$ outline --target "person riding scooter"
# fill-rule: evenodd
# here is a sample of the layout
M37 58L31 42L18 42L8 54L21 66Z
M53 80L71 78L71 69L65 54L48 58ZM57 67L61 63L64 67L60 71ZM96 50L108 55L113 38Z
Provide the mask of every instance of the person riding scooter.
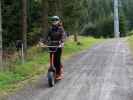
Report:
M52 24L50 29L49 30L49 31L46 38L47 41L59 41L61 46L62 44L63 45L64 44L65 36L64 27L63 29L62 23L59 17L58 16L54 16L52 17L51 18ZM64 68L61 62L61 58L63 49L63 46L58 47L60 48L57 48L57 49L54 56L54 65L56 69L56 75L55 79L59 80L63 78L63 73L64 69L62 68ZM50 52L50 61L51 59L52 54Z

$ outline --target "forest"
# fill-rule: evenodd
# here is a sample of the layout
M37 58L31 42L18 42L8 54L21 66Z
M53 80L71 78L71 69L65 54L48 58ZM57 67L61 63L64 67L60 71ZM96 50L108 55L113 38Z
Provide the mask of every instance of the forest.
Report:
M5 55L11 52L11 53L15 51L16 47L16 42L20 40L21 41L22 41L24 45L24 49L26 52L26 49L38 43L39 39L45 37L47 34L50 25L50 21L49 19L50 17L55 15L60 16L63 22L63 26L64 26L66 32L70 34L75 36L75 41L77 35L92 36L96 38L110 38L114 37L114 16L113 0L60 0L2 0L1 3L1 16L2 20L1 22L2 28L1 33L2 31L1 41L4 54ZM131 0L119 0L119 6L120 30L120 34L122 37L125 36L132 35L132 34L133 26L133 15L132 11L133 5L133 1Z
M27 41L28 45L28 46L32 45L37 42L40 37L44 36L47 32L49 24L49 20L48 19L50 16L57 15L61 17L63 21L63 24L65 28L65 30L72 34L77 33L75 34L90 35L97 37L113 37L113 1L111 0L62 0L11 0L2 0L2 5L1 3L2 9L2 19L3 25L2 23L3 33L3 47L5 48L14 46L16 41L19 40L23 40ZM131 0L119 0L119 6L120 26L120 30L121 36L125 36L127 32L127 31L131 31L133 27L133 13L132 15L133 1Z

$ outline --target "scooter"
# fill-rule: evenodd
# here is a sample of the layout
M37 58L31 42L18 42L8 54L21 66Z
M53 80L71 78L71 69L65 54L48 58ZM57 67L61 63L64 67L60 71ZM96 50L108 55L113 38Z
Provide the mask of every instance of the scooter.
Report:
M49 45L45 46L50 50L47 52L51 53L50 65L48 71L47 76L48 80L48 84L51 88L52 87L55 85L56 80L55 76L56 78L56 69L54 65L54 59L55 53L57 50L59 48L63 46L60 42L61 41L49 41L51 42L47 44Z

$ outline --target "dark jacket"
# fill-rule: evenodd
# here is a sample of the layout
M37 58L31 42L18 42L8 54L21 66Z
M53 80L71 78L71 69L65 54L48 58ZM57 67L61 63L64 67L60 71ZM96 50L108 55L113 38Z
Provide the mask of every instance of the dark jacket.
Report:
M65 34L64 30L62 26L52 26L49 30L48 34L46 38L46 40L53 41L59 41L64 42L65 38Z

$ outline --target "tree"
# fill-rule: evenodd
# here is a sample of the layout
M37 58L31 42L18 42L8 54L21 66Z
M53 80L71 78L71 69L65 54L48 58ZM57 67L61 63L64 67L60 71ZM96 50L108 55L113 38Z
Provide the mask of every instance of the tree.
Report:
M60 16L61 17L62 17L63 11L62 6L63 8L63 0L56 0L55 4L56 2L56 7L57 11L56 9L56 15Z
M127 25L126 20L124 15L120 15L120 36L124 37L125 35L126 37L126 29L127 31L126 27L126 23Z
M2 25L3 41L3 50L8 49L10 47L14 47L14 43L15 43L17 39L22 40L22 21L21 23L22 17L22 5L21 0L3 0L1 1L2 3Z
M133 15L132 11L133 7L133 0L120 0L121 2L119 3L121 3L120 7L122 8L120 8L123 12L124 16L125 16L128 28L128 31L133 30Z
M51 16L56 15L60 16L63 20L65 30L66 30L71 34L72 34L76 33L75 36L75 41L76 39L76 34L80 34L80 33L85 31L86 33L86 30L92 32L93 30L93 34L89 33L93 35L103 36L104 34L109 35L110 31L110 29L108 34L106 34L103 21L108 20L109 16L111 16L113 12L113 5L112 0L23 0L28 2L23 2L25 6L26 5L23 10L24 12L25 10L25 17L23 13L23 32L22 29L22 23L19 21L22 21L22 0L1 0L2 4L2 18L3 25L2 23L3 41L3 50L8 49L14 47L15 42L19 39L24 40L26 45L25 47L28 45L34 45L42 35L47 33L48 27L48 17ZM123 14L127 25L126 26L128 30L132 30L133 28L133 15L132 11L133 7L133 0L118 0L121 1L122 6L119 8L123 10ZM97 28L101 32L99 33L97 32ZM112 26L107 22L108 26ZM99 26L104 28L99 29ZM28 22L26 22L27 20L28 18ZM28 25L25 24L29 23L28 24Z
M0 67L2 67L2 24L1 11L1 0L0 1Z
M24 51L26 54L27 44L27 0L22 0L22 27L23 41L24 47Z
M48 0L42 0L42 33L44 34L44 38L45 37L48 31Z
M74 41L77 42L78 42L78 37L77 36L80 30L80 24L79 26L80 22L79 24L81 18L82 12L82 6L78 0L74 0L68 1L70 0L66 1L68 0L64 1L64 12L63 10L64 14L63 12L63 17L65 20L64 19L65 26L68 30L74 34Z
M48 6L44 7L44 9L47 7L47 11L48 9L47 14L50 16L52 16L57 14L57 7L56 0L48 0L44 1L48 3L46 3L47 5Z

